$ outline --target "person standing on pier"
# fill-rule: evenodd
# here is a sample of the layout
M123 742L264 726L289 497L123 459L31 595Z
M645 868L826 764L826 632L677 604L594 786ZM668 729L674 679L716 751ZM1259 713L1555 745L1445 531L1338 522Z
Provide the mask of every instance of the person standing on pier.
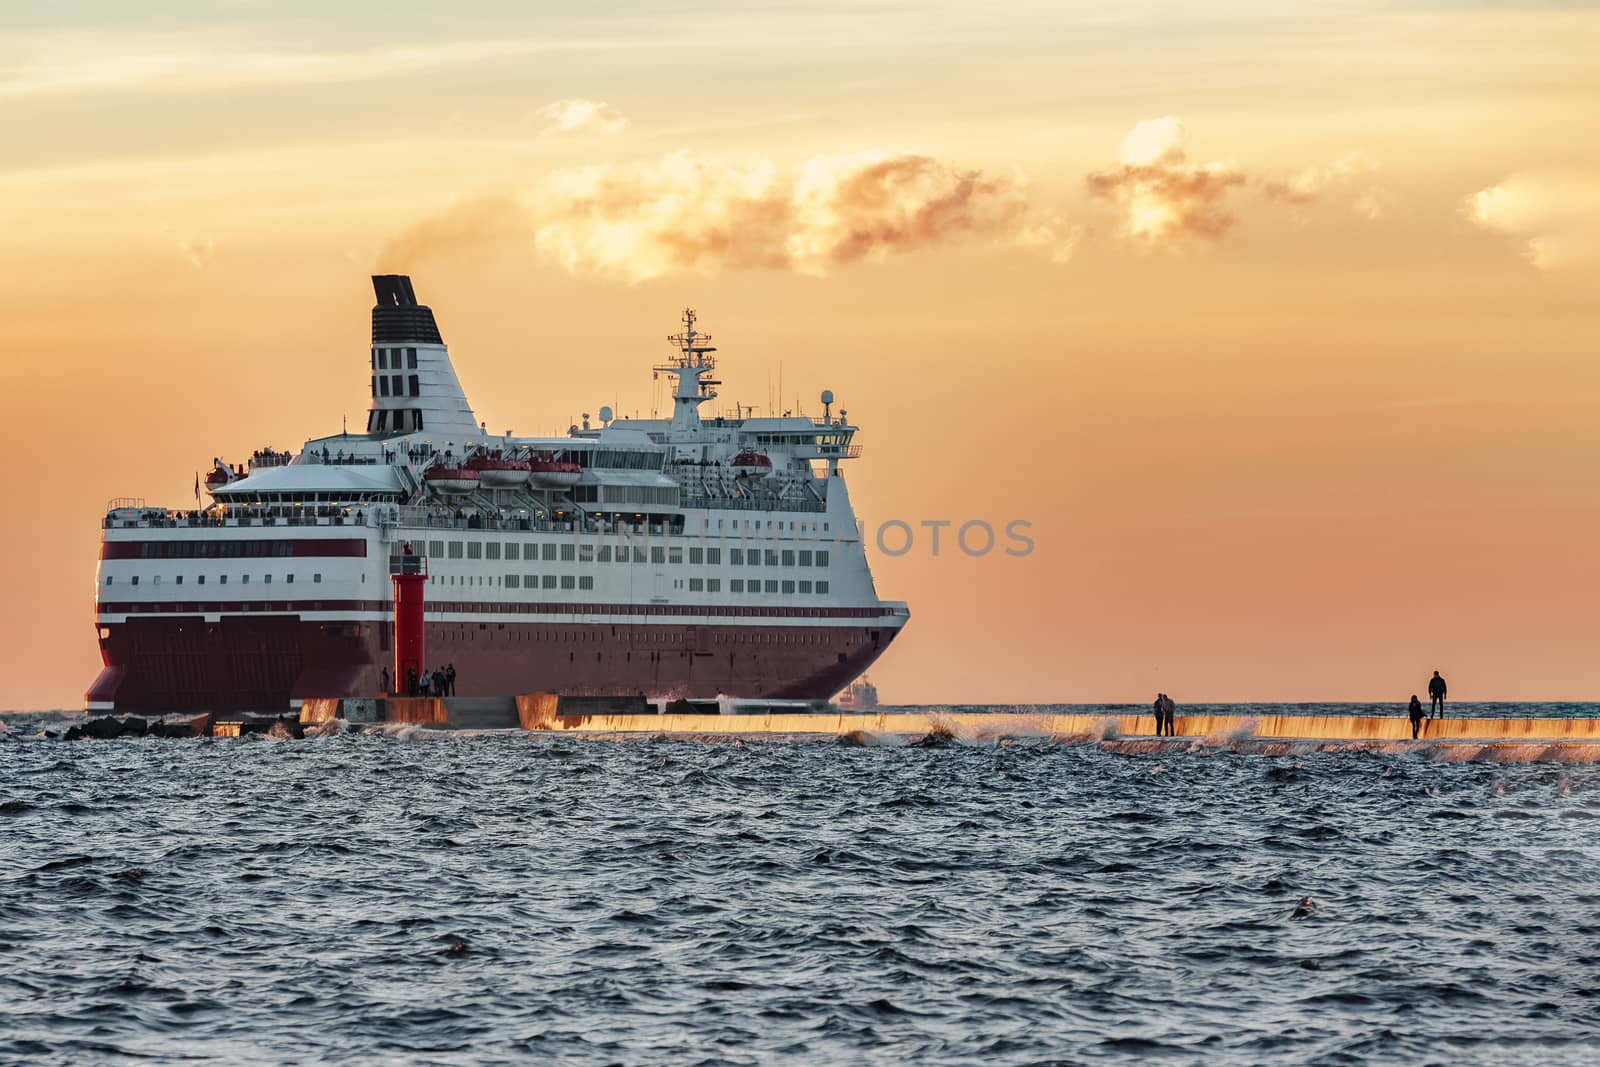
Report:
M1166 736L1175 736L1175 722L1176 704L1169 695L1161 694L1165 707L1165 713L1164 717Z
M1412 694L1408 711L1413 733L1413 739L1417 739L1419 735L1420 724L1425 719L1424 711L1418 695Z
M1447 693L1447 683L1436 669L1428 684L1428 690L1430 694L1432 716L1440 718L1444 718L1444 705Z
M1164 694L1158 693L1157 697L1153 703L1152 707L1155 726L1155 734L1161 737L1163 728L1165 710L1164 699Z

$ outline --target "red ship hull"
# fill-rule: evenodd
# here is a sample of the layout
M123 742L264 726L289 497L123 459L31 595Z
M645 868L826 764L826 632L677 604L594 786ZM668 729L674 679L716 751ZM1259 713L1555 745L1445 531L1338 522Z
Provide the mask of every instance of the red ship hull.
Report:
M718 697L826 700L871 667L899 630L867 621L851 626L740 626L667 624L598 624L427 622L427 667L455 665L459 696L490 696L545 691L568 695L622 695L706 699ZM328 697L368 697L380 695L383 668L393 668L390 623L305 621L295 614L224 616L214 623L199 616L165 616L102 624L101 651L105 666L85 697L91 708L150 714L205 711L284 710L297 700Z

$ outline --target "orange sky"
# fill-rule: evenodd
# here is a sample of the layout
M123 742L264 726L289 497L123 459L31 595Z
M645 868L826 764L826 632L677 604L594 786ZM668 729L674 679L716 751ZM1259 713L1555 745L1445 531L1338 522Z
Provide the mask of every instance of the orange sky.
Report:
M1406 699L1438 666L1461 698L1594 698L1600 438L1600 140L1595 139L1600 13L1445 2L1331 5L1310 16L1254 4L1051 5L998 19L969 5L821 5L802 15L708 6L577 17L504 4L398 20L358 5L332 22L310 5L168 5L159 16L79 4L69 17L0 15L0 387L5 393L3 554L14 570L0 708L75 706L97 667L90 613L99 515L115 495L183 506L209 457L293 444L364 413L371 271L407 270L437 315L471 399L491 428L551 433L585 409L649 410L650 373L681 306L694 303L723 350L723 400L769 405L781 372L785 408L832 388L863 429L851 490L864 520L1029 520L1037 549L1024 560L927 551L873 560L881 594L912 602L913 623L873 674L887 700L932 703L1145 700L1159 687L1182 700Z

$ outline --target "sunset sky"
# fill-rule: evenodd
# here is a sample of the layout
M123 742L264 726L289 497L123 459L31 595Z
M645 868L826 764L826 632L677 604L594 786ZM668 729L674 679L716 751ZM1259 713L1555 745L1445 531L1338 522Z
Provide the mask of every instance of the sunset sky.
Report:
M1179 700L1406 700L1439 667L1460 699L1600 698L1600 9L1581 3L1014 3L621 4L593 14L584 5L71 1L0 7L0 322L8 606L0 708L76 707L98 668L91 609L100 514L113 496L184 506L208 463L365 422L371 272L407 272L436 314L470 398L492 430L550 433L603 404L649 414L651 373L683 305L694 304L722 350L722 401L816 411L827 387L864 429L848 479L869 534L884 520L1028 520L1037 547L1027 558L967 558L948 544L872 561L882 595L911 601L912 624L872 674L886 701L927 703Z

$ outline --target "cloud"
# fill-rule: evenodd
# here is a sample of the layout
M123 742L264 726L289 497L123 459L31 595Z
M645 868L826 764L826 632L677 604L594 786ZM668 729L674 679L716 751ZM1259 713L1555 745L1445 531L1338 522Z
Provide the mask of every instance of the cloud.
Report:
M1058 217L1036 211L1022 176L988 174L917 154L818 156L791 174L764 160L729 165L676 152L651 162L594 166L557 172L524 196L477 201L450 210L406 232L385 252L383 264L397 269L434 252L529 234L538 257L573 273L634 283L679 273L714 274L726 271L777 270L820 276L839 266L967 241L1040 248L1059 261L1068 257L1077 232Z
M539 109L537 116L547 122L546 132L560 133L578 131L609 133L619 132L628 126L628 119L606 102L578 99L567 99L553 102Z
M1533 172L1516 174L1504 181L1469 195L1460 207L1469 222L1488 231L1519 239L1524 258L1539 270L1556 271L1600 265L1600 196L1594 176Z
M1181 121L1171 115L1139 122L1122 141L1120 168L1090 173L1085 180L1091 196L1114 202L1122 212L1124 233L1133 238L1156 242L1195 237L1215 240L1223 237L1236 222L1227 204L1228 193L1245 185L1247 177L1229 165L1220 163L1190 164L1185 147L1186 131Z
M215 250L214 242L210 240L187 240L177 242L177 248L179 255L187 261L191 267L197 270L202 270L209 266L213 258Z
M596 42L543 39L514 39L444 42L336 50L266 47L224 35L204 33L60 31L12 36L0 52L0 100L75 94L159 92L172 93L362 82L514 58L568 48L592 47Z
M1306 207L1337 186L1373 172L1378 164L1361 154L1346 155L1330 165L1306 167L1286 177L1252 174L1229 162L1191 162L1187 148L1187 130L1176 116L1165 116L1136 123L1121 143L1119 168L1091 172L1085 181L1092 197L1114 203L1121 213L1123 235L1152 244L1175 244L1187 239L1221 240L1236 226L1235 203L1247 195L1275 204ZM1388 196L1374 185L1353 201L1351 209L1371 219L1381 215Z

